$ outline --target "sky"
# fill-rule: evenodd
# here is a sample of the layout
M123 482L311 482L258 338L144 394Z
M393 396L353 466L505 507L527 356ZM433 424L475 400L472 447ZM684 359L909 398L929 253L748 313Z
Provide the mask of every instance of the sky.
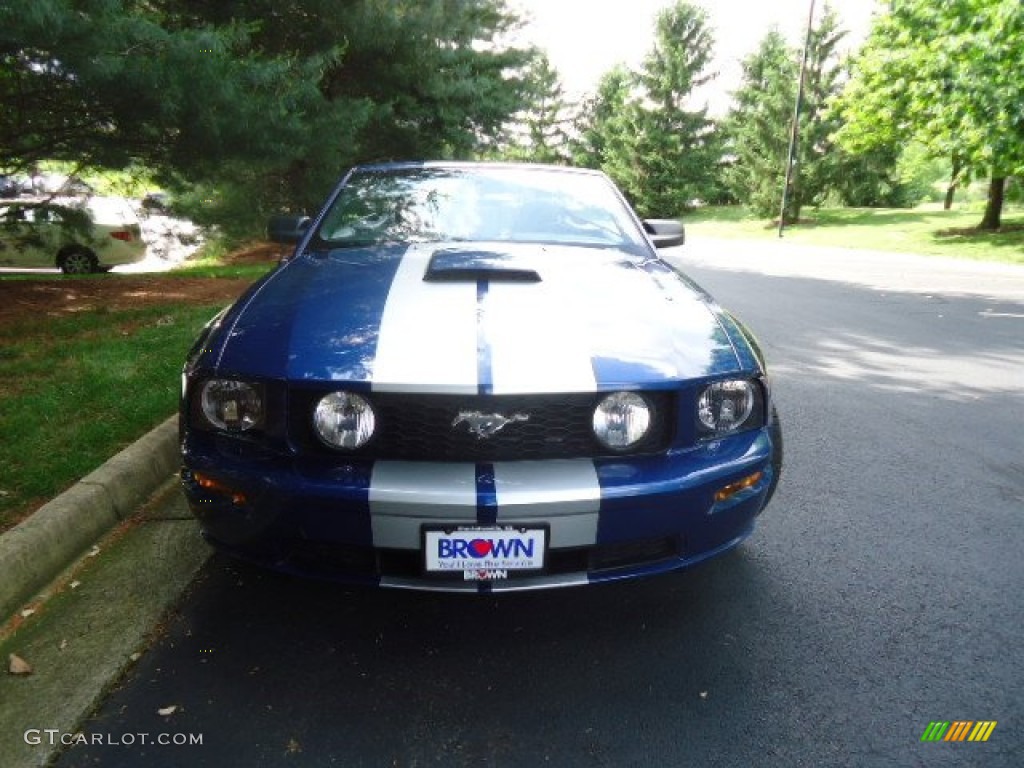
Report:
M530 20L521 33L523 39L546 51L552 64L560 73L562 83L570 99L577 99L593 91L602 74L620 62L632 68L638 67L651 46L655 19L658 11L673 4L671 0L509 0L509 5L521 11ZM716 59L712 68L720 74L707 90L706 100L713 114L727 110L728 93L740 86L740 60L755 50L765 34L775 25L794 46L802 46L811 0L692 0L707 11L716 42ZM867 34L877 0L832 0L831 5L836 9L849 33L847 46L859 44ZM824 0L815 0L815 18L819 20L824 9Z

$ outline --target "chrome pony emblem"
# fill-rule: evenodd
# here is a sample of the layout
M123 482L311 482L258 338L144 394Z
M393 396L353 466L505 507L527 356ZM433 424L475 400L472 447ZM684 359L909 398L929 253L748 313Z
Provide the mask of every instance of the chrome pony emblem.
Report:
M530 417L526 414L513 414L507 417L497 413L489 414L479 412L460 411L452 423L453 428L465 423L471 433L481 440L490 438L509 424L517 422L527 422Z

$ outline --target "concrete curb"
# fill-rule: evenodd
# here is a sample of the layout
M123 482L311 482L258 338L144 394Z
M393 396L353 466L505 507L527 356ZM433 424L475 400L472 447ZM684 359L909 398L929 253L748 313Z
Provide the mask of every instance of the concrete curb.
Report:
M95 732L87 719L109 690L151 645L154 629L178 600L212 553L199 534L198 521L193 517L176 478L171 477L132 514L133 526L121 536L116 531L98 539L96 556L81 558L73 564L75 581L51 587L44 608L26 619L8 636L0 638L0 659L6 661L12 652L33 665L32 675L16 676L0 673L0 752L3 768L39 768L55 764L72 734ZM40 739L26 738L34 732Z
M31 597L50 583L68 566L116 524L132 515L175 471L178 465L177 416L173 416L116 455L65 492L43 506L23 522L0 536L0 561L3 573L0 579L0 623L6 620Z

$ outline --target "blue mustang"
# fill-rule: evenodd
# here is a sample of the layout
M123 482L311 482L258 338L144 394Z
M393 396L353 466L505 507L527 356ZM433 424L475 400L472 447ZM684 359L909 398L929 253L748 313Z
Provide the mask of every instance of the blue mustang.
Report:
M343 179L317 218L277 217L271 236L298 243L293 254L208 325L190 352L184 369L180 416L184 490L208 540L220 549L276 569L389 587L480 592L579 585L683 568L730 549L748 536L780 477L783 445L763 358L751 333L692 282L659 258L655 247L682 244L682 225L668 220L640 221L607 176L595 171L515 164L405 163L356 167Z

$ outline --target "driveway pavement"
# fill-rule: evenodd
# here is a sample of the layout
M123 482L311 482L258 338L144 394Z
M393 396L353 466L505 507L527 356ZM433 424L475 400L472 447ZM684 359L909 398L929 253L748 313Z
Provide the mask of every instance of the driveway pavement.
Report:
M1024 268L774 244L697 240L670 256L756 331L768 354L787 439L787 467L781 486L754 536L735 553L689 572L635 583L549 593L481 598L357 591L254 572L217 556L208 561L152 643L79 730L88 737L62 754L58 766L305 765L628 766L1024 766L1024 687L1023 600L1024 476L1020 439L1024 418ZM985 743L921 741L932 722L996 722ZM141 743L141 733L186 739L182 744ZM25 722L7 720L2 729L21 735ZM18 754L39 758L44 747L32 746ZM59 646L61 629L47 630Z

